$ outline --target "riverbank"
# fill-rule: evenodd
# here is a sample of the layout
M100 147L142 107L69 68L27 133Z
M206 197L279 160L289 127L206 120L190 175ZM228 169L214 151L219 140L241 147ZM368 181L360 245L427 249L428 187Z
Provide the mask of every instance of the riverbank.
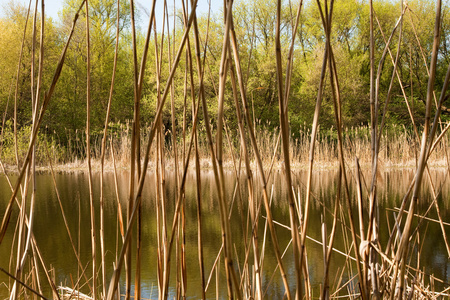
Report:
M69 173L76 172L86 172L89 170L87 160L75 160L77 161L61 164L49 165L36 165L36 172L50 172L52 167L55 172ZM417 160L399 161L383 161L379 160L378 167L381 172L388 172L394 170L415 170L417 167ZM314 161L313 170L318 171L327 171L336 170L339 166L339 161L319 161ZM438 159L430 159L428 162L428 168L435 170L445 170L450 169L450 162L444 158ZM112 161L106 161L103 167L103 172L109 172L129 170L130 166L121 162L117 162L115 167ZM284 161L277 160L272 163L265 162L264 169L267 173L269 170L280 171L285 171ZM293 161L290 165L292 171L303 171L308 169L309 163L306 159L303 161ZM213 166L210 158L202 158L200 161L200 168L203 170L212 170ZM224 169L232 171L239 169L239 161L236 166L232 160L226 160L223 165ZM95 159L91 161L91 167L93 172L101 172L102 168L100 160ZM7 174L19 173L18 167L12 165L4 165ZM173 159L165 161L165 169L171 171L175 171L175 163ZM346 160L346 167L351 170L356 167L355 158ZM360 161L360 168L367 171L371 169L370 161ZM150 171L156 170L156 164L154 160L149 162L148 169ZM251 170L257 170L257 165L255 161L250 162ZM194 170L195 166L195 162L191 159L189 169ZM178 168L180 171L184 165L179 161ZM243 163L241 163L241 172L245 172Z

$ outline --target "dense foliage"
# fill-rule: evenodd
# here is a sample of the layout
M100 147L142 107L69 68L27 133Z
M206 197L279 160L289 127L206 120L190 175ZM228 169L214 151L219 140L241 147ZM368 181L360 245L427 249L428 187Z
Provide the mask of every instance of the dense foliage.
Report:
M119 15L120 37L117 67L110 121L124 123L133 118L133 61L129 3L123 1L118 13L115 1L91 0L90 4L92 129L94 133L102 130L110 88L113 67L117 12ZM379 82L381 100L387 92L393 69L393 60L400 48L398 71L400 81L395 81L388 111L388 123L408 127L411 123L405 100L406 95L416 121L421 120L426 96L427 72L433 39L434 13L434 0L408 1L409 8L404 15L402 39L398 39L399 28L394 34ZM247 94L256 120L273 130L279 125L276 82L275 39L275 1L257 0L235 0L233 12L245 78ZM370 116L369 93L369 1L348 0L336 2L333 21L332 38L341 91L343 120L346 127L369 125ZM0 111L5 112L5 121L14 119L14 99L17 99L17 123L20 129L31 124L31 77L38 74L31 75L33 7L28 15L28 9L14 2L2 6L3 16L0 20L0 86ZM289 105L290 128L294 137L300 135L300 129L311 124L316 99L325 39L318 9L315 1L305 1L296 40ZM84 130L86 121L86 41L84 15L82 11L61 76L41 128L66 146L75 132ZM156 57L163 61L160 77L162 88L183 30L181 9L175 8L175 30L171 24L156 34L151 42L141 106L141 119L143 123L151 123L156 108L158 77L155 66ZM199 27L203 36L203 42L207 41L206 54L205 86L211 115L215 116L222 40L223 20L221 13L217 12L209 19L205 13L199 20ZM60 20L47 20L45 30L45 44L43 81L45 90L49 85L77 8L77 0L65 0L64 9L60 13ZM375 1L376 24L375 49L377 64L401 13L401 5L392 1ZM442 37L438 66L436 91L440 90L450 58L450 8L448 4L443 8ZM190 93L184 89L186 61L183 61L175 78L173 91L177 128L181 128L184 115L190 116L191 112L182 108ZM292 35L298 1L294 3L284 1L282 17L282 52L285 65ZM321 126L331 128L334 123L331 89L326 87L320 122ZM228 125L233 129L237 128L236 114L233 105L231 85L227 84L225 111ZM167 129L172 127L169 102L162 120ZM146 30L140 27L137 34L138 49L142 49ZM22 62L18 65L24 30L26 23ZM145 20L145 13L141 10L140 17ZM35 47L39 48L39 37ZM39 56L36 49L35 60Z

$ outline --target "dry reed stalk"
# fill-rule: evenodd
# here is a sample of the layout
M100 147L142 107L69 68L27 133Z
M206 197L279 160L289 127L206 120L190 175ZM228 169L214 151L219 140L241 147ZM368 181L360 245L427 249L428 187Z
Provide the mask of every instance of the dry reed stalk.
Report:
M134 1L130 0L130 15L132 32L133 78L134 104L131 139L130 158L130 176L127 209L127 232L130 231L130 239L123 245L126 249L125 266L125 276L126 280L125 287L125 300L129 300L131 296L132 266L132 228L130 224L131 215L133 211L135 194L134 192L135 188L136 166L136 156L140 151L136 144L138 141L139 134L136 132L138 127L136 123L138 112L139 114L138 84L137 56L135 27L134 8Z
M334 109L338 138L339 160L342 172L345 195L347 199L347 214L349 218L351 235L354 245L357 245L357 237L354 222L353 213L351 209L351 202L345 165L344 157L342 133L340 92L339 81L337 75L336 64L334 58L330 41L331 22L332 18L334 0L331 0L330 9L327 8L327 2L325 2L325 7L323 11L319 0L318 3L320 13L327 38L327 57L326 59L328 63L330 72L329 73L333 99ZM366 280L363 275L360 264L356 263L357 267L362 300L369 298ZM355 257L359 263L360 257L358 247L354 247L355 251Z
M53 185L54 186L56 195L59 205L64 224L75 256L76 257L79 268L83 269L83 268L80 257L79 258L79 253L76 248L70 231L65 212L63 208L61 199L58 188L57 187L55 176L54 169L49 152L47 147L45 147L46 152L48 159L51 174ZM89 282L89 280L85 274L85 280L88 285L91 292L92 294L93 292L92 287Z
M262 299L262 294L261 296L262 289L260 253L258 243L258 225L259 205L255 199L253 174L251 169L248 149L239 102L237 93L236 80L233 68L230 68L230 79L232 87L233 95L238 122L240 145L243 154L245 167L245 174L247 183L249 212L251 227L251 234L254 263L253 271L255 276L254 281L254 292L251 294L254 299ZM235 170L235 174L237 182L237 187L240 201L242 199L239 182L240 178L240 172L237 170L235 160L233 154L233 165ZM244 238L244 248L246 249L245 263L247 259L250 252L250 247L247 247L246 239L249 234L243 228ZM228 61L231 66L231 52L229 48ZM241 276L241 282L239 286L241 286L245 277ZM230 150L232 147L230 142Z
M238 289L238 284L235 272L233 266L233 261L231 257L231 239L228 219L226 215L227 212L225 200L223 197L224 193L223 185L219 182L223 179L223 169L221 172L222 176L218 174L220 172L217 168L214 148L212 141L212 137L204 90L203 81L203 71L204 69L201 64L200 53L200 46L197 21L194 14L194 41L197 60L197 68L200 75L199 96L202 103L202 107L205 120L207 138L210 151L214 174L215 182L219 192L219 205L221 216L221 223L224 236L223 237L225 261L227 276L227 286L230 298L232 295L233 288L231 282L233 283L236 290L236 296L240 299L241 295ZM224 2L224 8L227 8L227 14L224 19L232 17L231 12L231 4L230 2L228 8ZM220 158L220 154L222 145L218 142L218 155ZM230 21L226 21L226 26L231 27L231 19ZM223 52L226 56L226 48L222 48ZM225 30L226 34L228 34L229 30ZM191 2L193 8L195 4ZM218 132L222 130L220 126ZM218 160L219 165L222 163Z
M20 71L21 63L23 55L23 51L25 42L26 33L29 17L32 0L30 0L29 3L26 18L23 34L21 48L17 67L16 80L15 92L14 101L14 136L14 144L16 163L19 170L20 170L18 151L17 132L17 122L18 116L17 118L18 104L19 83ZM1 242L1 237L0 240Z
M160 202L158 205L161 211L160 212L161 217L157 224L158 225L159 251L159 257L158 264L160 265L159 282L160 286L159 295L159 299L165 299L167 294L167 290L169 282L170 268L168 246L167 220L166 201L167 201L165 193L166 188L165 179L165 158L164 143L165 139L164 128L161 118L158 124L158 156L157 160L159 182L157 182L160 194L158 198ZM162 31L160 45L160 53L158 54L158 50L157 35L155 30L155 53L157 73L157 101L158 105L161 105L161 100L160 96L161 92L161 87L160 83L163 57L163 53L165 34L165 27L166 25L165 18L167 7L165 2L163 14L164 14L164 19L162 23ZM158 60L158 56L159 54L159 62Z
M404 231L395 257L396 263L394 274L398 274L398 270L400 267L400 274L399 279L404 278L406 256L408 247L413 215L418 202L419 192L421 187L422 179L428 155L429 147L431 147L431 142L434 136L436 125L436 120L430 132L431 104L436 74L436 66L440 36L441 1L438 0L436 4L436 13L433 45L430 66L430 72L427 89L426 108L424 127L422 137L421 147L418 165L413 192L410 204L409 212L404 227ZM400 279L399 286L398 298L402 296L404 289L404 281ZM394 277L393 283L391 288L392 296L395 286L396 278ZM438 117L439 113L439 108L435 116Z
M119 196L118 181L116 162L116 161L112 144L112 140L111 138L110 143L111 156L113 163L113 168L115 192L116 195L118 220L120 233L123 241L124 235L124 229L123 220L122 209ZM117 255L117 249L116 251L116 257Z
M201 292L202 298L204 300L206 299L206 292L205 273L204 268L203 249L202 226L202 208L201 201L202 203L201 194L201 184L200 165L198 149L198 143L197 134L195 131L194 135L195 151L195 161L196 183L196 190L197 194L196 198L197 202L197 228L198 234L197 232L198 246L198 255L200 272L201 284L202 288ZM193 96L193 105L195 105L195 99ZM193 86L190 87L193 88Z
M233 268L232 249L232 239L230 226L227 214L228 210L226 200L226 194L224 178L223 163L223 105L224 99L225 83L229 66L227 58L227 54L229 50L230 35L230 31L232 24L232 1L224 0L224 15L225 25L223 38L221 60L220 59L218 105L216 143L216 154L214 154L211 131L209 124L209 117L207 117L206 103L203 104L203 109L207 125L206 128L210 147L212 164L214 169L215 178L219 196L219 209L221 221L222 235L224 246L224 252L225 268L227 280L228 297L233 298L234 292L239 300L241 297L241 292L238 288L235 272Z
M397 68L396 67L395 72L395 73L397 77L397 81L399 85L402 92L403 97L411 120L413 129L417 139L418 142L420 139L419 135L413 114L412 109L410 105L399 73ZM375 16L377 23L379 32L380 32L382 36L385 43L386 44L388 44L380 23L377 17ZM391 59L392 65L395 65L395 61L392 55L392 53L389 47L387 47L387 50ZM412 74L411 77L411 93L413 93ZM409 6L405 6L405 11L408 9L409 12ZM413 99L413 94L411 94L411 99ZM397 51L397 56L399 52L400 51ZM414 28L414 24L412 24L413 26ZM420 43L419 46L420 48Z
M290 85L291 71L290 67L291 63L293 48L293 43L291 46L290 56L288 59L288 68L286 72L286 94L283 94L283 75L281 53L280 28L281 23L281 0L277 1L277 14L276 28L275 47L277 70L277 85L278 94L280 127L281 127L282 146L284 158L285 178L288 189L288 197L291 232L293 248L294 261L296 280L296 292L295 299L303 298L302 291L301 271L302 272L300 261L304 259L301 255L298 229L299 225L292 188L292 184L289 149L289 129L287 107ZM299 19L301 4L300 2L297 24Z
M236 73L239 85L239 89L241 94L241 98L244 111L245 120L249 129L248 130L249 136L256 160L258 170L260 174L263 187L262 188L264 204L267 216L272 240L272 244L285 289L286 294L288 299L291 299L291 295L286 273L282 261L278 243L278 239L276 235L267 193L267 182L260 154L256 140L254 128L250 118L250 114L248 109L249 105L248 104L243 80L237 43L236 34L232 26L230 29L231 44L235 63Z
M315 151L316 139L318 128L318 122L320 111L323 94L324 83L326 71L326 59L328 51L328 47L325 47L324 55L319 84L317 97L312 126L310 145L309 158L307 181L306 189L306 195L304 213L301 231L300 250L300 261L299 269L303 268L302 267L303 259L305 252L306 233L309 221L310 203L310 197L312 182L312 173L314 161L314 155ZM299 288L301 289L301 284ZM301 290L299 294L301 295ZM328 44L328 38L327 41Z
M136 155L137 175L138 181L141 175L140 136L140 104L143 84L148 51L155 11L156 0L152 0L152 5L144 48L139 73L139 77L137 71L137 53L134 14L134 4L133 0L130 0L130 6L133 42L133 53L135 77L135 97L134 120L134 127L133 127L136 140ZM135 298L140 299L141 289L140 291L141 285L140 283L141 279L140 271L141 265L141 235L142 237L141 228L141 206L139 206L137 233L137 250L136 266L135 289ZM131 186L132 184L130 180L130 200L131 198ZM134 166L133 159L130 163ZM134 171L132 174L130 178L134 176Z
M183 92L183 113L182 136L182 168L185 168L186 164L186 137L187 115L187 111L188 107L187 102L188 94L187 87L190 82L190 87L192 103L192 113L195 114L195 93L193 93L194 88L193 79L193 73L191 60L192 60L190 49L190 41L188 37L185 56L186 63L185 61L184 87ZM182 232L183 236L182 237L183 241L182 248L182 283L183 283L182 290L183 296L186 297L187 283L187 272L185 256L186 254L185 243L185 234L186 230L185 225L185 219L183 216ZM183 16L183 27L186 23L187 9L189 2L186 0L186 3L181 0ZM200 273L202 285L202 299L204 299L204 282L203 271L200 259L199 263L200 267ZM194 137L195 157L198 155L197 148L197 134L194 132ZM201 244L198 243L198 254L200 258L203 254L201 250L200 251ZM201 222L198 220L197 226L198 230L201 230ZM201 212L197 209L197 218L201 218ZM185 199L183 199L183 206L182 211L184 214L185 208ZM197 167L197 158L195 158L195 163ZM188 78L188 70L190 70L189 75L189 81ZM198 198L197 196L197 201L202 201ZM202 239L198 235L198 239ZM175 30L175 24L174 25L174 32ZM175 23L175 17L173 22ZM197 177L197 170L196 175Z
M199 265L202 290L201 291L202 299L206 299L206 291L207 287L205 279L203 247L202 226L202 218L201 175L201 171L199 151L198 136L197 131L194 131L195 161L196 186L197 214L197 228L198 232L197 236L198 252ZM195 100L196 98L194 90L195 84L194 86L192 55L190 41L188 37L187 44L188 42L187 51L187 66L190 70L189 75L190 88L192 103L192 114L195 115L197 105ZM203 64L197 64L197 66L203 65L201 71L204 70L206 55L206 47L209 35L209 26L211 3L209 3L208 21L206 33L206 37L203 60ZM187 9L183 9L184 26L187 26ZM203 87L203 71L200 73L199 86ZM194 15L193 26L194 24L194 30L198 30L197 20ZM184 158L183 160L185 164L185 168L187 164L185 153L185 147L183 153ZM186 8L187 8L189 1L186 1ZM193 126L195 126L195 120L193 120ZM197 55L198 62L200 58ZM194 4L192 0L190 4ZM184 4L183 0L181 4Z
M189 18L188 25L183 35L174 63L167 81L167 86L163 94L157 110L155 118L150 130L143 166L143 170L147 170L152 142L156 132L157 126L160 120L162 111L168 92L168 87L172 80L187 38L192 21L195 15L196 1L195 1ZM118 262L111 279L108 292L107 299L113 299L117 286L125 254L125 247L122 247ZM136 216L136 212L142 198L141 198L146 172L143 172L140 177L133 210L128 225L130 225L134 223ZM129 226L125 235L125 244L129 243L131 236L131 231Z
M20 72L20 67L23 54L23 50L25 41L26 32L29 16L32 1L30 0L27 12L26 20L24 28L21 48L18 63L16 79L15 99L14 106L14 144L15 154L17 166L19 168L18 152L17 137L17 104L18 88ZM2 232L0 232L0 245L4 235L3 227L8 225L4 223L6 217L8 222L10 217L13 201L15 197L11 198L9 203L7 206L4 216L2 224ZM12 260L12 254L10 257L10 264ZM21 207L18 201L18 207ZM3 128L2 130L2 138L3 136ZM2 166L4 170L4 168L2 162ZM12 249L10 253L13 253ZM16 282L13 284L16 285ZM4 230L6 231L6 227ZM6 117L6 110L5 115ZM8 180L9 184L9 177ZM15 287L14 290L15 292Z
M380 145L380 140L381 140L387 106L389 99L390 92L394 78L395 73L399 79L396 65L397 66L399 51L397 51L397 56L395 62L392 56L389 45L396 30L399 24L401 25L403 13L406 11L402 9L402 14L393 29L388 41L384 40L386 45L379 63L376 83L371 83L375 85L370 88L374 90L374 95L371 94L371 109L373 108L371 115L372 123L371 121L372 133L372 181L369 194L370 205L369 208L369 224L367 236L367 240L376 239L376 232L373 232L372 228L376 229L375 210L378 209L376 198L376 190L378 174L378 160ZM381 71L384 64L384 59L387 52L388 52L391 58L394 68L388 93L386 104L384 110L383 117L379 130L378 127L378 119L379 101L378 96L379 92L379 79L381 75ZM379 293L375 287L374 291L376 296L379 297ZM377 18L378 25L384 39L384 35L381 30L381 27ZM405 103L409 106L404 91ZM371 35L373 31L373 25L371 25ZM367 252L365 252L365 260L367 260ZM371 60L371 65L374 65L374 60ZM371 16L371 22L373 22L373 16ZM401 34L399 34L399 41L401 38ZM412 113L409 114L413 119ZM400 41L397 46L400 47ZM371 237L373 233L375 236Z
M177 293L180 297L185 298L186 284L187 286L185 264L185 240L184 236L185 228L185 220L184 216L185 210L185 206L184 195L181 195L181 199L182 203L179 220L178 229L176 253L177 271ZM179 182L179 166L177 140L176 120L175 111L175 89L173 81L170 85L171 111L171 123L172 148L174 161L175 183L175 190L178 190ZM168 10L166 7L165 19L167 23L168 39L167 47L168 65L170 69L172 66L172 58L171 39L169 31L169 19ZM175 40L175 18L173 18L173 36ZM174 16L176 11L175 0L174 2ZM188 37L186 49L189 45L189 39ZM173 50L175 53L175 43L173 43ZM175 202L178 202L177 198L175 196ZM165 0L165 6L167 6L167 2Z
M167 257L165 263L166 267L170 265L170 256L176 231L178 227L182 202L184 194L186 181L188 170L189 164L189 160L192 148L197 125L198 118L198 114L199 106L200 102L197 102L197 106L195 110L193 127L188 149L187 158L188 159L185 166L183 170L182 178L180 184L179 190L177 191L178 195L173 218L171 234L170 239L167 244ZM163 296L164 299L167 298L168 281L168 277L165 277L165 290Z
M165 247L167 239L165 204L165 193L163 192L165 189L164 168L163 145L164 135L162 131L162 120L160 119L158 123L156 138L156 148L155 162L156 168L155 172L156 174L155 178L156 194L156 212L157 234L157 273L159 298L161 298L164 289L163 284L164 277L163 272L165 260ZM161 77L161 66L159 58L158 45L158 40L156 32L156 21L154 16L153 21L155 28L154 32L155 54L156 85L157 97L157 105L159 105L161 101L160 97L161 91L160 79ZM165 34L163 29L161 39L161 45ZM161 61L162 59L162 49L161 51Z
M31 158L32 149L36 139L39 127L42 121L45 111L50 100L52 96L57 82L61 73L64 62L66 52L74 31L75 25L79 15L79 11L80 11L85 0L83 2L76 14L73 20L72 28L69 34L69 36L58 63L49 90L44 98L43 104L42 104L39 117L33 130L33 135L25 157L25 160L22 167L20 172L15 186L14 191L7 205L0 230L0 244L1 244L7 229L11 215L13 202L17 194L22 180L26 170Z
M19 283L20 284L35 295L38 296L43 299L47 300L47 298L37 291L25 283L23 282L18 278L17 278L13 275L8 272L2 268L0 266L0 271L1 271L7 275L9 277L11 277L14 281Z
M106 150L107 131L110 117L111 106L114 87L117 64L118 49L119 41L120 25L119 21L120 7L120 0L117 0L117 23L116 38L114 54L114 58L112 76L110 88L108 101L107 110L105 118L104 128L101 146L101 164L100 187L100 244L101 250L100 250L102 270L101 276L102 280L103 298L106 294L106 272L105 268L106 264L105 259L104 234L104 188L103 184L104 178L104 162ZM111 142L111 152L113 160L114 168L114 174L116 178L116 174L115 161ZM118 210L120 210L120 203L118 200ZM116 187L117 190L117 184ZM123 236L123 230L122 233Z
M90 92L91 71L90 60L90 40L89 17L89 7L88 0L85 1L86 25L86 62L87 66L86 89L86 109L87 113L86 118L86 156L88 167L89 196L90 212L91 238L91 248L92 270L92 275L93 299L95 300L97 297L97 267L96 258L97 260L96 249L97 245L95 218L95 212L94 203L91 159L90 134L90 105L91 101Z
M336 195L335 206L333 217L333 221L328 248L325 258L324 262L325 266L323 284L323 289L321 292L321 299L329 299L330 295L329 286L329 274L331 258L332 251L334 250L333 246L336 233L337 223L338 220L337 217L340 206L341 188L341 179L342 177L341 170L339 167L339 175L338 179ZM324 210L326 207L324 204Z
M22 194L22 205L20 210L19 227L19 235L17 247L17 259L15 277L17 278L21 278L27 253L30 245L30 239L33 229L34 211L34 207L36 195L35 168L35 148L33 144L31 156L31 163L28 168L25 178L25 185ZM34 85L35 51L37 20L38 1L36 1L34 12L33 26L32 47L31 75L32 121L33 126L36 122L37 106L40 88L40 81L42 74L42 63L39 64L40 69L36 95L34 95ZM26 231L26 204L27 200L26 197L28 189L29 179L31 176L32 184L32 191L30 207L30 213L28 225L28 231ZM10 297L11 300L17 299L18 295L18 280L16 280L13 285ZM44 15L42 15L41 31L40 63L43 59L43 25ZM30 141L32 140L32 134L31 132ZM42 13L43 14L43 2L42 4ZM17 136L16 131L14 136ZM26 239L24 242L25 236L26 233ZM17 150L17 143L16 145L16 152Z
M377 75L375 90L375 112L374 116L375 120L371 123L377 127L372 128L372 138L376 137L376 140L372 142L374 146L372 157L372 180L369 193L369 221L368 230L365 241L372 241L378 239L378 234L379 222L378 217L379 211L377 197L378 164L381 139L386 119L388 105L390 101L392 89L396 74L398 76L397 68L399 60L401 40L402 40L403 18L406 8L402 8L401 14L393 29L391 34L387 42L381 58L379 64ZM383 67L386 54L388 51L392 60L392 56L389 47L393 36L399 26L398 45L395 61L392 62L394 66L385 102L380 125L378 125L379 113L378 115L380 101L379 100L379 85L381 73ZM369 263L372 274L378 273L375 269L378 259L372 249L366 249L363 254L363 261ZM381 298L381 293L379 289L379 281L380 280L371 275L372 285L372 291L376 299ZM366 279L368 274L367 266L366 264L364 270ZM365 235L361 235L362 239Z

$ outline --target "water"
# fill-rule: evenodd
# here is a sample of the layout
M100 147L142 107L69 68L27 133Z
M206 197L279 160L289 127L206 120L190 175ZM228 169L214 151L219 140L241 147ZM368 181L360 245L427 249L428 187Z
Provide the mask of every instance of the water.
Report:
M36 240L47 268L51 269L57 285L73 286L81 272L66 230L52 177L48 174L38 174L37 179L37 194L34 229ZM80 259L88 277L92 276L90 233L89 191L87 173L57 173L55 181L75 247L80 254ZM330 171L314 172L310 223L307 231L310 238L307 243L308 267L314 296L319 297L319 288L323 278L323 255L322 246L312 240L321 241L321 219L323 215L330 234L332 217L336 195L337 173ZM208 297L213 298L216 294L216 282L222 298L226 298L225 273L222 258L217 273L211 271L221 247L221 231L216 189L213 174L206 171L202 173L202 228L205 274L205 280L211 279L207 292ZM157 232L155 175L149 171L144 189L142 204L142 298L157 298ZM186 230L186 266L188 271L187 296L198 299L201 286L198 258L196 181L193 173L187 177L185 214ZM247 187L244 176L240 179L241 200L238 195L234 173L228 172L226 176L226 189L229 208L235 263L238 272L242 271L245 255L244 243L247 230L248 204ZM393 209L399 206L414 174L406 169L381 174L378 192L380 204L380 243L384 246L388 238L389 229L393 224ZM422 248L421 265L427 273L450 282L450 264L439 224L427 221L421 226L420 235ZM106 253L105 257L108 281L111 276L116 255L121 249L117 244L118 232L117 212L118 206L113 173L107 173L104 180ZM263 278L263 288L267 293L266 298L281 299L285 291L278 270L269 235L264 243L265 212L262 206L258 229L260 251L264 251ZM275 172L271 178L268 191L271 196L274 220L289 226L289 209L287 203L287 189L282 172ZM433 171L431 175L434 186L440 190L438 201L443 220L450 221L449 201L450 189L445 172ZM0 247L0 267L9 270L11 247L18 211L15 204L7 234ZM166 198L167 223L171 229L175 200L175 179L173 173L168 173L166 180ZM130 174L124 171L118 174L118 197L125 217ZM348 262L343 254L333 253L330 274L331 287L336 283L343 270ZM294 173L294 190L302 205L305 197L306 172ZM4 175L0 179L0 213L2 217L11 193ZM419 214L426 211L432 199L428 182L426 179L419 205ZM97 231L99 228L99 195L100 173L94 173L94 195ZM345 227L339 222L334 247L344 252L349 252L343 232ZM276 227L281 252L288 246L291 238L290 231L280 226ZM289 247L284 258L285 267L291 283L295 281L292 251ZM11 281L2 273L0 277L0 298L9 296L8 285ZM172 260L170 294L174 296L176 287L176 260L174 255ZM262 201L260 178L255 178L255 189L258 202ZM356 214L355 189L351 184L352 206ZM51 297L49 287L44 283L42 287L44 295ZM352 275L345 271L342 275L341 283L346 282ZM436 219L436 209L432 207L428 216ZM123 294L125 281L122 273L120 287ZM84 292L89 292L86 285L80 289ZM42 271L40 281L45 282ZM435 283L445 288L446 284ZM349 181L354 181L349 173ZM450 235L449 225L446 234ZM367 202L365 212L367 218ZM178 250L174 246L173 253Z

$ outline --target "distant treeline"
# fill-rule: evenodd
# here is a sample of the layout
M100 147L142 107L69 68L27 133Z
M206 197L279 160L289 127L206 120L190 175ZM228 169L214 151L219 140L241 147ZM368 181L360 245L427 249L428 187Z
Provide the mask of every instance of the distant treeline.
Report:
M374 44L375 62L384 69L379 79L378 99L384 100L392 77L393 63L400 50L396 79L392 86L387 118L388 125L411 126L409 108L417 123L422 123L427 85L427 73L433 40L435 2L431 0L409 1L402 23L398 23L402 8L400 3L391 1L375 1ZM279 126L279 120L276 82L276 60L274 55L276 18L276 1L258 0L235 1L233 7L234 29L237 34L247 97L255 120L274 130ZM370 88L369 1L347 0L335 2L333 16L332 40L339 79L342 105L341 113L344 127L370 126ZM40 42L40 13L34 18L34 7L28 8L12 1L2 7L4 17L0 19L0 111L5 113L5 120L13 120L15 99L17 104L17 127L22 128L31 124L32 78L34 87L39 74L31 69L33 52L37 67ZM289 102L290 129L294 138L300 137L303 126L312 122L325 46L325 35L316 1L304 1L300 25L297 30ZM86 127L86 52L85 13L82 11L66 57L65 65L41 127L42 132L53 135L60 144L67 145L69 138ZM100 133L103 128L112 78L117 26L117 9L115 1L91 0L90 5L91 80L91 131ZM168 15L176 15L175 24L166 24L164 30L158 27L150 46L142 95L140 118L143 123L152 123L158 99L157 85L162 92L183 31L182 7L176 7ZM120 36L116 74L111 111L111 123L125 123L133 118L134 95L133 54L129 2L122 1L119 16ZM209 18L207 14L202 14L199 23L204 51L201 56L207 62L204 73L205 91L212 118L216 117L220 62L223 40L223 13L216 13ZM58 60L64 46L78 4L77 0L65 0L64 7L60 13L60 20L46 20L44 39L43 90L48 89ZM191 100L192 95L197 96L197 78L192 78L195 90L191 93L191 77L183 71L189 68L189 56L185 49L169 95L174 99L176 129L181 130L184 121L189 128L193 111L184 109ZM443 8L441 44L436 79L436 92L440 90L450 58L450 7L447 2ZM282 57L286 66L299 1L284 1L282 9ZM332 93L327 75L320 121L321 128L332 128L334 121ZM230 130L237 130L237 121L231 84L227 83L225 94L225 117ZM173 128L169 100L162 118L166 129ZM147 28L137 28L137 49L142 49ZM33 50L33 22L36 22L35 45ZM147 19L146 13L136 8L141 19ZM157 74L155 64L161 64L161 73ZM195 54L193 43L190 43L192 58ZM444 121L449 112L444 106ZM385 46L388 39L392 39L387 50ZM20 66L18 64L23 43L23 48Z

